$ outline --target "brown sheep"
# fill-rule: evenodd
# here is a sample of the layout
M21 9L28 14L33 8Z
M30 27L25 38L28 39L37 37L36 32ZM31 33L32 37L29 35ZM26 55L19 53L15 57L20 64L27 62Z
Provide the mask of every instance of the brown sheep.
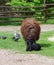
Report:
M35 40L36 42L38 40L40 35L40 29L41 31L40 26L38 22L39 21L37 21L32 18L26 18L22 23L21 28L21 32L25 41L27 45L26 51L31 51L32 47L32 45L36 44Z

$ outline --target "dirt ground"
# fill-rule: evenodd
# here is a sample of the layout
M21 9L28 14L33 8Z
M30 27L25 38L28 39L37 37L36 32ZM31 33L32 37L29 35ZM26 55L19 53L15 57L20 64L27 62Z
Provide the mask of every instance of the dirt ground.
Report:
M6 50L2 49L1 51L0 49L0 65L54 65L54 58L48 58L48 57L35 54L20 54L13 52L15 51Z
M12 32L20 30L21 26L0 26L0 32L6 32L4 31L11 32ZM54 25L52 24L53 25L48 24L47 26L46 24L44 25L45 24L41 25L41 32L50 31L54 30Z
M40 54L21 54L15 53L15 51L8 50L0 49L0 65L54 65L54 56L53 58L39 55ZM20 25L19 27L17 26L0 26L0 32L4 31L3 32L5 31L6 33L6 31L11 32L17 31L20 30ZM41 25L41 32L50 31L54 30L54 25Z

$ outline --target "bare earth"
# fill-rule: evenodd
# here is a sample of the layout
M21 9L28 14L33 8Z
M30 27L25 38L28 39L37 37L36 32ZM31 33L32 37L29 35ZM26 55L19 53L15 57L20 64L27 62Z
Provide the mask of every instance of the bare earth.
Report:
M0 50L0 65L54 65L54 58L50 58L43 56L35 54L17 54L19 53L16 54L15 52L8 50Z
M48 40L54 42L54 36L52 36L48 38Z
M53 58L39 55L37 54L21 54L15 53L15 51L8 50L0 49L0 65L54 65L54 56ZM0 32L5 32L3 31L8 32L6 31L11 32L12 32L20 30L20 25L19 27L17 26L0 26ZM54 25L41 25L41 32L50 31L54 30Z
M12 32L20 30L21 26L0 26L0 31L2 32L6 32L4 31L8 32ZM41 32L50 31L54 30L54 25L52 24L51 26L50 24L46 25L42 24L44 25L41 25Z

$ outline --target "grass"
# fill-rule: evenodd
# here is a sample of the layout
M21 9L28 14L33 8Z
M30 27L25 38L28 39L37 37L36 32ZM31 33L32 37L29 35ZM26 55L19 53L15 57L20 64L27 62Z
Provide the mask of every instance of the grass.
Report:
M19 42L16 42L12 40L13 34L9 32L0 32L0 36L6 35L7 37L7 39L3 40L4 39L0 38L0 48L3 49L8 49L15 50L17 54L18 53L22 53L21 54L25 53L26 55L26 53L29 54L27 53L32 54L39 54L47 56L52 56L53 58L54 54L53 51L54 53L54 42L48 41L47 38L54 35L54 31L49 31L51 32L47 32L41 33L39 41L36 42L39 43L42 47L43 48L39 51L35 51L27 52L25 50L26 46L24 41L22 37L17 41Z
M18 26L22 24L22 20L25 20L22 18L5 18L7 19L2 19L0 19L4 21L2 21L0 21L0 26L8 26L11 25L9 26L15 25L13 26ZM46 23L43 22L45 21L38 21L40 24L54 24L54 19L50 20L47 20ZM3 20L7 20L5 21ZM18 20L18 21L17 22L17 20Z
M50 19L48 20L44 23L44 21L39 21L40 24L50 24L54 24L54 19Z
M18 18L0 18L1 22L0 20L0 26L5 26L12 25L10 26L14 25L17 26L21 25L21 21L24 19L20 18L22 19Z

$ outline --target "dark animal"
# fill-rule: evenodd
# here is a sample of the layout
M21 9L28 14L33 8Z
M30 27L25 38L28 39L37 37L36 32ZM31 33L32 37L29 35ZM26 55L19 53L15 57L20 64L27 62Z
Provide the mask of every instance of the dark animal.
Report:
M7 37L6 36L2 36L2 39L6 39Z
M40 26L38 22L39 21L37 21L32 18L27 18L22 22L21 31L21 32L25 41L27 45L26 51L31 51L32 49L32 45L37 43L34 41L36 41L39 39L40 33Z
M20 37L20 34L19 34L15 32L13 38L14 41L18 41Z

